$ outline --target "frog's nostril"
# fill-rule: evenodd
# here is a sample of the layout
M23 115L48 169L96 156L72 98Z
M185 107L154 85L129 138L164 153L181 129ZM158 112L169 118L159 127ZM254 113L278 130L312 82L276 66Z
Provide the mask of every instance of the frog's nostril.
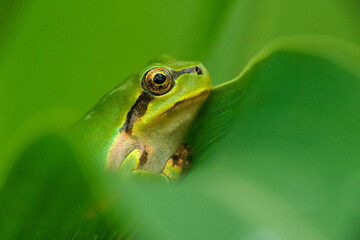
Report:
M196 65L194 69L195 71L198 75L202 75L203 73L200 67L197 66Z

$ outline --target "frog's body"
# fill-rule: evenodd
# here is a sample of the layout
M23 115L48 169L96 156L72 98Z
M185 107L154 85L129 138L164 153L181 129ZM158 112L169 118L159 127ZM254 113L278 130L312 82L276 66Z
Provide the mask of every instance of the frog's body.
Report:
M125 80L112 91L103 97L97 105L81 120L79 124L86 135L86 140L89 146L96 151L97 157L106 160L106 168L111 171L117 172L124 161L130 156L134 156L133 152L137 151L138 160L135 166L136 170L144 170L161 174L164 170L166 164L170 158L172 162L167 165L165 173L171 178L171 168L180 163L179 159L174 160L173 156L181 156L176 154L177 150L184 152L182 142L189 128L201 106L209 95L211 87L210 75L200 63L192 62L179 62L170 57L163 57L148 66L138 73L131 76Z

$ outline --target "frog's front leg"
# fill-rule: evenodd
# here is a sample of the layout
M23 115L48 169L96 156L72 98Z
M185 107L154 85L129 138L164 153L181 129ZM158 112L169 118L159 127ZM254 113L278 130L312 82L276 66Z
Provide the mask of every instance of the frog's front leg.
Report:
M116 173L120 167L123 163L123 162L134 150L139 149L141 147L137 141L135 140L129 135L125 133L120 133L117 137L109 152L107 160L107 170Z
M168 181L169 179L172 180L178 179L180 177L191 167L190 156L193 152L193 149L186 143L182 143L178 148L176 152L168 159L162 173L155 173L151 171L138 169L146 163L147 158L152 157L154 150L150 145L145 145L141 151L134 150L134 154L130 154L128 158L124 162L124 169L130 169L125 165L129 165L132 160L131 168L132 166L132 172L134 175L138 175L145 179L158 179L165 180L164 177ZM133 158L133 160L129 159ZM123 166L120 167L123 168Z
M174 154L170 158L166 158L161 151L155 149L150 145L139 141L135 138L123 133L117 137L117 138L109 152L107 170L123 176L133 175L137 176L141 176L148 179L151 178L155 178L178 179L190 166L189 156L192 152L192 150L188 144L182 143ZM165 166L160 163L166 161Z
M170 179L177 179L182 175L191 167L190 156L193 152L193 149L186 143L182 143L177 150L170 158L167 162L163 171L163 175L164 174Z
M124 159L118 171L118 175L124 177L131 177L149 182L149 181L156 182L164 182L168 183L169 181L168 177L166 175L152 172L150 171L137 169L140 163L141 165L144 157L144 153L146 154L144 150L135 149Z

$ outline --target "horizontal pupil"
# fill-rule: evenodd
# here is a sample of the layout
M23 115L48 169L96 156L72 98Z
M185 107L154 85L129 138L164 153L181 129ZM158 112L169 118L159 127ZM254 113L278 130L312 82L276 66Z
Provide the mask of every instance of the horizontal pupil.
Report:
M159 73L155 75L153 79L153 82L156 84L163 84L166 80L166 76L163 74Z

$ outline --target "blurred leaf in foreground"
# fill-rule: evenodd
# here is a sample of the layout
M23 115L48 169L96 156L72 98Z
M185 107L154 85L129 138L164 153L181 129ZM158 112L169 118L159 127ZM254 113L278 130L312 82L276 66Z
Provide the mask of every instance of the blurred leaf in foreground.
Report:
M183 184L207 192L228 206L239 219L246 219L248 223L252 223L256 232L268 231L282 239L355 239L359 236L358 225L360 214L360 194L359 189L360 167L360 51L355 47L325 38L313 39L292 38L279 41L268 48L252 61L242 74L231 82L217 87L200 115L189 140L195 148L194 169Z
M59 137L55 135L49 135L39 139L29 146L21 155L14 164L4 186L1 190L0 199L0 234L2 239L44 239L56 236L59 239L70 239L75 233L74 226L81 226L81 221L89 210L93 199L91 195L91 191L80 169L75 155L67 143Z

